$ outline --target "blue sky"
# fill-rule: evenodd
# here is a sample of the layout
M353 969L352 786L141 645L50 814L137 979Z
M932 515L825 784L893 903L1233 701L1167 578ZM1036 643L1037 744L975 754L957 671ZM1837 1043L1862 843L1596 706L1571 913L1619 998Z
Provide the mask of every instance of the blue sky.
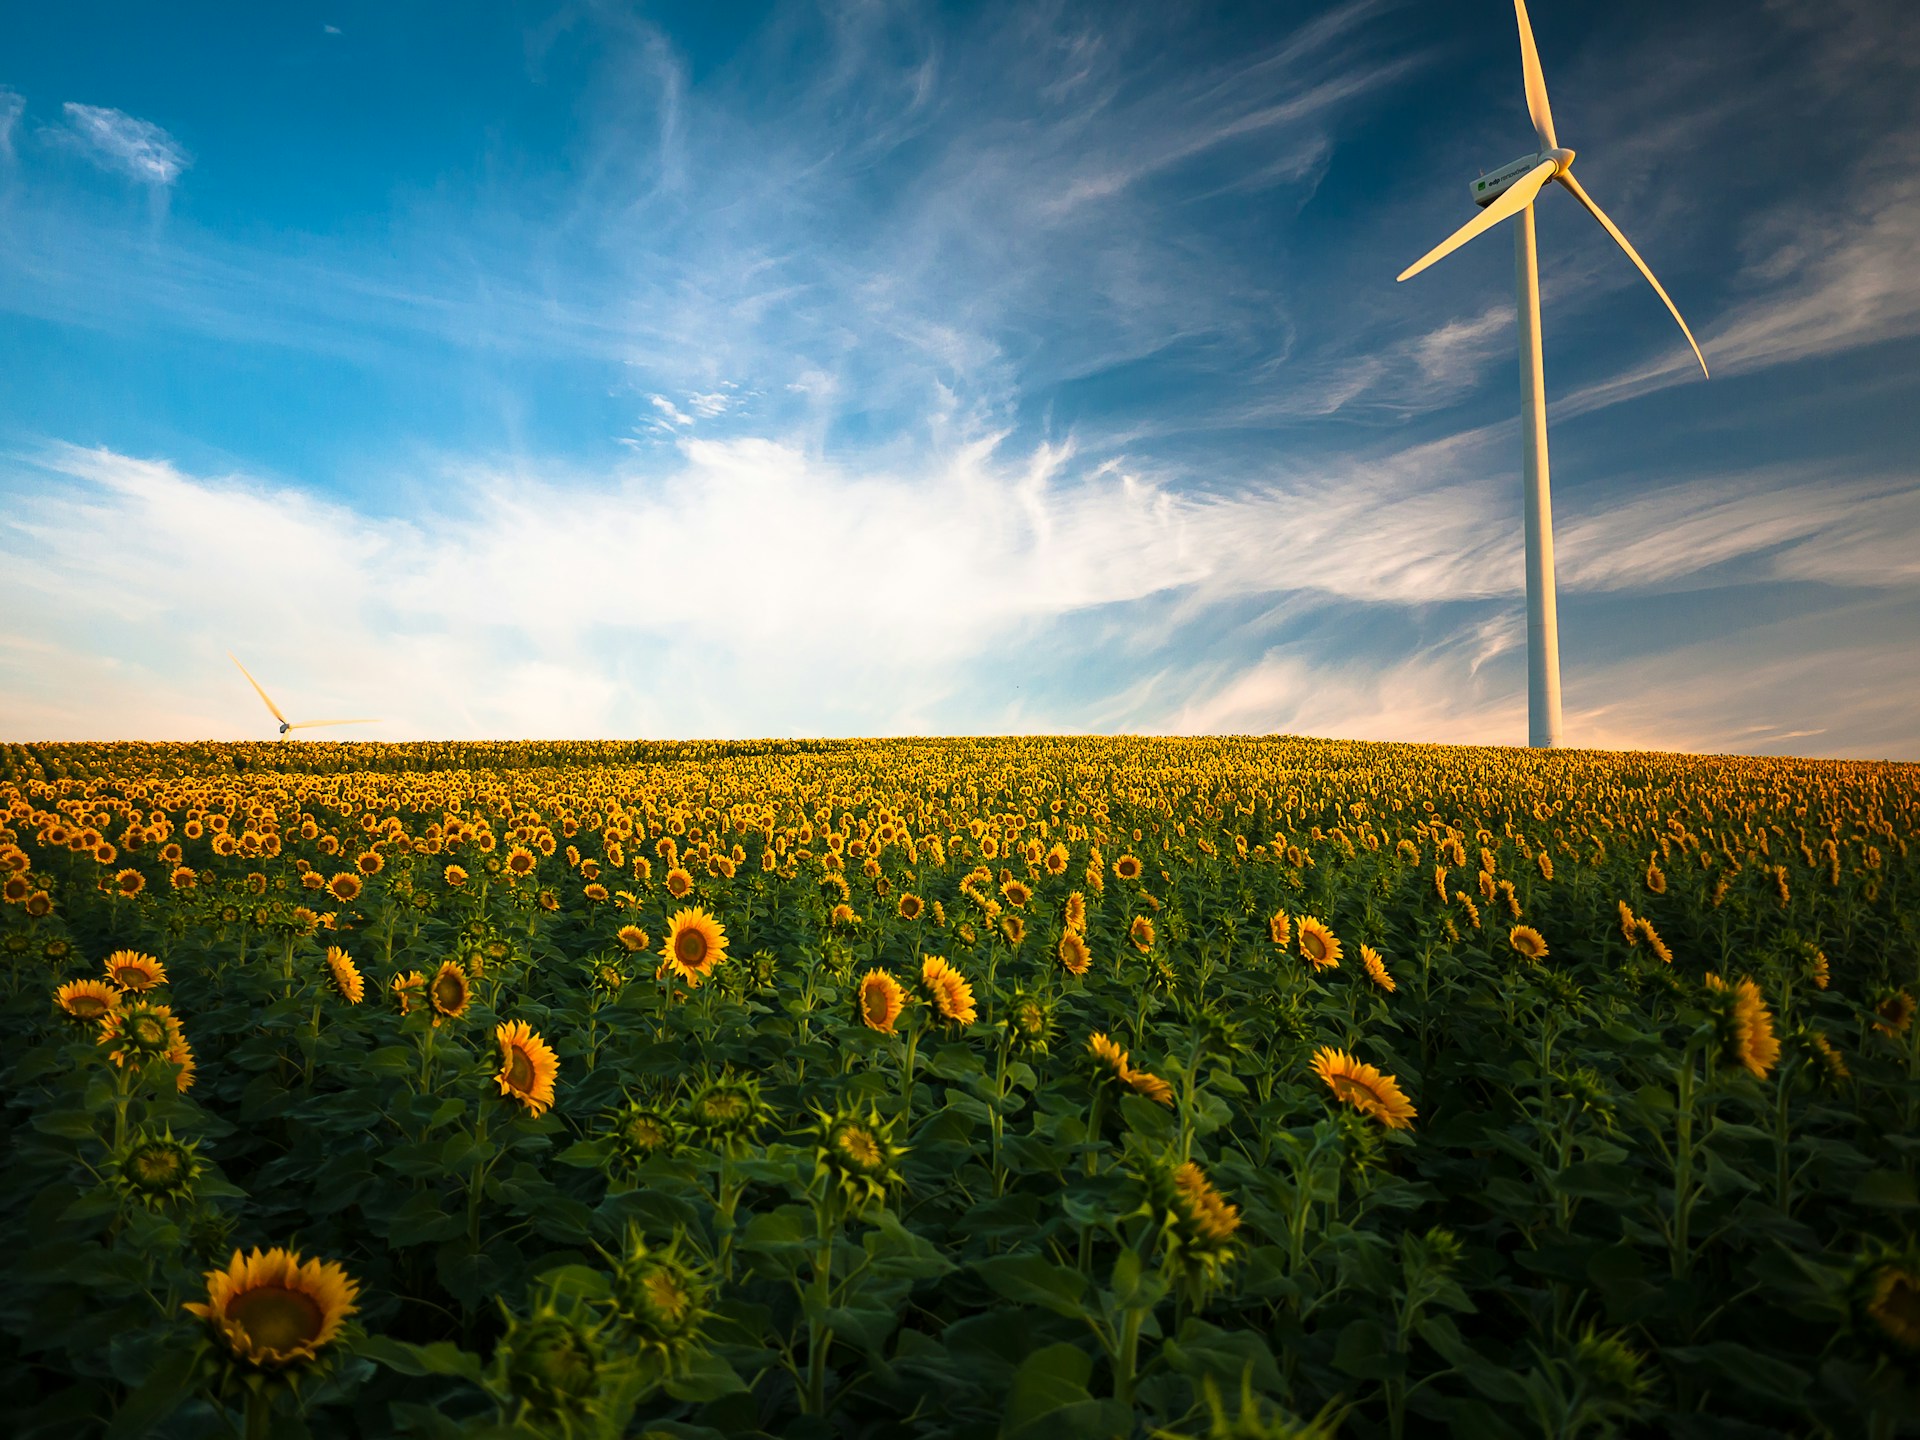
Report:
M266 737L273 727L223 652L235 650L295 719L377 714L369 737L1285 731L1361 738L1525 742L1525 643L1511 238L1502 228L1403 285L1392 277L1472 214L1467 181L1532 149L1511 9L1500 0L1238 4L209 4L178 8L76 2L14 10L0 78L0 737ZM1538 206L1568 738L1579 745L1920 758L1920 12L1902 0L1537 0L1532 16L1562 144L1685 313L1715 372L1703 381L1676 327L1604 233L1557 189Z

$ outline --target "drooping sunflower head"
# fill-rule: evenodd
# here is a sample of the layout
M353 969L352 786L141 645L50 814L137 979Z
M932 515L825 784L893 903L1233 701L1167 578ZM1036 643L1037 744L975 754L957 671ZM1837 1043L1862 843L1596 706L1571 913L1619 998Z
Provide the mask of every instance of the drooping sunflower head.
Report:
M168 1128L159 1133L141 1130L108 1159L108 1172L113 1187L126 1201L156 1210L189 1201L204 1167L196 1156L197 1143L177 1141Z
M1917 1009L1915 999L1906 989L1884 992L1874 1001L1873 1010L1876 1017L1873 1028L1876 1032L1889 1036L1903 1036L1912 1022Z
M350 1004L358 1004L363 1001L365 990L364 980L355 963L345 950L337 946L330 946L326 952L325 961L331 983L338 994Z
M557 1055L542 1037L532 1031L525 1021L513 1021L496 1026L496 1040L500 1054L500 1065L495 1077L500 1094L519 1101L533 1118L537 1118L553 1104L559 1064Z
M1084 893L1076 890L1069 895L1064 911L1064 921L1067 927L1084 934L1086 923L1086 903Z
M907 1002L906 990L887 972L876 968L867 972L861 979L858 990L858 1004L862 1023L868 1028L884 1034L892 1034Z
M1370 980L1379 988L1388 993L1395 993L1397 986L1387 969L1382 956L1370 946L1362 944L1360 953L1363 966Z
M1172 1087L1165 1079L1140 1069L1129 1067L1124 1079L1127 1087L1135 1093L1171 1109L1174 1103L1174 1093Z
M1124 1082L1129 1071L1128 1052L1117 1044L1105 1032L1095 1032L1089 1038L1088 1051L1097 1074L1103 1078Z
M922 993L936 1015L945 1023L960 1026L971 1025L977 1018L977 1010L971 985L943 956L924 956L920 979Z
M118 950L109 955L103 964L107 980L123 991L139 993L168 982L164 964L154 956L131 950Z
M401 1015L405 1016L410 1013L414 1005L422 1000L426 989L426 977L419 971L397 973L390 982L390 990Z
M427 987L427 999L434 1013L436 1026L444 1019L459 1019L466 1013L471 1001L471 984L467 972L456 960L443 961Z
M1290 948L1292 933L1292 920L1284 909L1276 912L1269 918L1268 925L1270 940L1272 944L1283 949Z
M1298 942L1301 954L1316 970L1338 968L1342 953L1341 942L1324 923L1314 916L1302 916L1297 919Z
M119 1005L123 992L103 981L88 979L70 981L60 986L55 993L55 999L63 1013L71 1020L81 1023L96 1022Z
M1150 918L1143 915L1134 917L1129 930L1129 939L1136 949L1142 953L1150 952L1155 940L1155 928Z
M650 945L650 937L644 929L633 923L621 927L617 933L616 938L622 949L630 953L638 953L646 951Z
M1523 925L1515 925L1509 931L1509 942L1514 951L1529 961L1539 961L1547 955L1548 949L1543 936L1534 928Z
M1669 966L1672 962L1672 952L1659 935L1650 921L1643 917L1636 917L1634 921L1634 932L1637 943L1644 943L1657 960Z
M1623 936L1629 946L1636 946L1639 942L1636 916L1630 906L1624 901L1616 901L1619 926Z
M1883 1349L1908 1362L1920 1356L1920 1248L1894 1249L1881 1243L1855 1263L1850 1295L1856 1326Z
M1058 958L1061 964L1070 974L1079 977L1087 974L1091 964L1091 953L1085 941L1077 931L1068 928L1062 933L1057 949Z
M344 1317L355 1312L358 1287L339 1264L315 1259L302 1263L298 1253L277 1247L243 1256L237 1249L225 1270L207 1272L207 1301L187 1304L184 1308L207 1322L236 1358L263 1369L277 1369L310 1362L338 1336Z
M1407 1129L1418 1114L1393 1077L1343 1051L1323 1046L1316 1051L1313 1060L1314 1071L1326 1084L1336 1099L1353 1107L1391 1129Z
M715 965L725 958L727 942L723 926L704 909L695 907L678 911L671 918L663 949L668 967L689 984L696 985L710 973Z

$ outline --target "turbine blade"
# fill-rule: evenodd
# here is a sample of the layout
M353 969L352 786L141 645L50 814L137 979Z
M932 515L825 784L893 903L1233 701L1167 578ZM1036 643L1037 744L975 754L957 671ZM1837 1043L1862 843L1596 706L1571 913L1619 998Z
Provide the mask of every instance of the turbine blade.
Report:
M1662 300L1682 330L1702 367L1703 375L1710 378L1710 372L1698 345L1685 321L1666 291L1620 230L1592 199L1569 171L1557 177L1613 238Z
M283 724L288 723L283 715L252 676L230 651L229 656L247 679L274 716Z
M1533 201L1542 187L1555 171L1556 162L1545 159L1490 204L1476 217L1396 277L1400 282L1408 279L1500 222L1518 213Z
M1529 111L1542 151L1558 148L1545 84L1524 0L1515 0L1526 96Z
M377 719L342 719L314 722L302 722L290 725L289 729L311 728L323 726L332 726L363 723L383 723Z

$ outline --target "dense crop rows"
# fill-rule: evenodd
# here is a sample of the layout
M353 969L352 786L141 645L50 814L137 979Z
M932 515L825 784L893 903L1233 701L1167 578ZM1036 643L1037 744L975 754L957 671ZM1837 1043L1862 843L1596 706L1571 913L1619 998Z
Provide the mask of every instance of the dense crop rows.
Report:
M681 746L49 746L0 750L7 1174L0 1184L0 1382L22 1435L342 1434L1172 1436L1890 1435L1915 1432L1920 1399L1918 772L1905 766L1356 745L1277 739L1054 739Z

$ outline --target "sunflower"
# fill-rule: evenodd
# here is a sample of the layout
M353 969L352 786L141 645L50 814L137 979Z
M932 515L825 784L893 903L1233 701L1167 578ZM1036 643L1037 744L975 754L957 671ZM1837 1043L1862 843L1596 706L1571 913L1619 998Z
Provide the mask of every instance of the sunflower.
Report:
M115 887L119 894L129 897L136 896L145 889L146 883L144 875L136 869L126 868L118 872L114 880Z
M496 1026L496 1037L501 1053L500 1067L495 1077L501 1095L515 1097L524 1104L532 1117L537 1118L553 1104L555 1083L559 1067L557 1055L548 1044L523 1021L513 1021Z
M464 886L468 878L468 872L462 867L456 864L450 864L442 871L445 882L449 887L456 888Z
M584 887L583 894L591 903L602 903L610 899L610 891L602 884L595 882Z
M409 1014L414 1003L422 997L426 987L426 978L420 971L409 971L395 975L390 982L390 989L402 1016Z
M1180 1166L1174 1177L1175 1197L1172 1207L1190 1244L1223 1246L1230 1242L1241 1225L1238 1207L1227 1203L1197 1164L1189 1161Z
M1515 951L1530 961L1539 961L1547 956L1548 948L1543 936L1534 928L1523 925L1516 925L1509 930L1509 943Z
M1666 878L1655 860L1650 855L1644 877L1644 883L1649 892L1656 894L1664 894L1666 890Z
M329 946L326 952L325 961L331 981L339 994L351 1004L360 1004L364 997L364 980L355 963L344 949L337 946Z
M536 903L542 911L551 913L557 911L559 907L559 900L556 894L550 889L541 889L536 896Z
M1136 916L1130 925L1129 934L1130 941L1138 951L1145 953L1151 949L1155 939L1155 930L1151 920L1145 916Z
M1162 1078L1145 1071L1129 1068L1124 1078L1125 1082L1132 1090L1150 1100L1170 1108L1174 1105L1174 1095L1171 1085Z
M616 936L618 942L624 950L630 953L638 953L646 951L650 945L650 937L644 929L637 925L630 924L621 927Z
M158 1134L143 1129L108 1160L107 1173L114 1186L125 1199L155 1210L190 1200L196 1183L205 1170L196 1155L197 1143L176 1141L169 1127Z
M612 1133L613 1145L619 1159L629 1166L635 1166L656 1154L672 1151L678 1142L678 1128L671 1116L657 1109L636 1103L630 1104L615 1117Z
M1116 859L1112 867L1115 876L1124 881L1138 880L1143 870L1140 860L1129 852Z
M1864 1307L1867 1314L1894 1345L1911 1353L1920 1353L1920 1267L1891 1261L1877 1266L1868 1276Z
M384 857L376 850L369 850L359 855L354 863L362 876L370 877L381 873L385 865Z
M76 1021L92 1023L118 1007L122 992L106 982L83 978L61 985L55 993L55 999L67 1016Z
M1057 955L1064 968L1071 974L1077 977L1085 975L1089 971L1091 960L1090 951L1081 936L1075 930L1069 929L1063 932L1057 947Z
M1297 919L1298 941L1301 953L1317 970L1338 968L1342 954L1342 944L1324 923L1314 916L1302 916Z
M1045 854L1044 865L1049 874L1057 876L1064 873L1070 862L1070 853L1063 843L1056 842Z
M443 961L427 988L427 998L435 1014L434 1025L438 1025L442 1019L459 1019L465 1014L471 1001L471 985L467 972L456 960Z
M1095 1032L1089 1037L1088 1050L1097 1067L1123 1083L1128 1072L1128 1052L1120 1047L1103 1032Z
M1638 946L1640 939L1638 928L1638 921L1631 907L1625 901L1616 901L1620 931L1629 946Z
M1025 884L1016 879L1009 879L1002 884L1000 889L1008 904L1017 908L1025 905L1031 897L1031 892Z
M678 866L675 866L669 870L665 883L669 894L673 899L680 899L687 895L693 888L692 878L688 871Z
M858 989L858 1001L861 1020L866 1027L884 1034L892 1034L907 1000L905 989L885 970L872 969L863 976Z
M1636 917L1634 923L1636 939L1645 943L1657 959L1666 964L1672 964L1672 953L1649 921L1643 917Z
M1370 946L1362 944L1360 953L1362 963L1368 976L1379 988L1388 993L1394 993L1397 987L1386 967L1382 956Z
M208 1295L206 1303L187 1303L184 1309L205 1320L236 1357L263 1368L276 1369L297 1362L308 1362L338 1336L344 1317L355 1312L358 1286L337 1263L312 1260L302 1263L297 1253L276 1247L263 1253L257 1249L246 1258L236 1249L226 1270L206 1272Z
M1757 985L1751 978L1743 978L1731 990L1717 974L1709 972L1704 979L1709 990L1732 998L1721 1002L1726 1045L1729 1055L1757 1078L1764 1078L1778 1060L1781 1047L1774 1033L1771 1014Z
M9 876L0 887L0 894L7 903L22 903L32 891L32 883L25 875L16 873Z
M1020 916L1006 915L1000 918L998 927L1003 937L1011 945L1018 945L1023 941L1025 934L1024 920Z
M691 986L697 986L725 956L727 942L723 926L711 915L700 907L680 910L671 918L669 932L663 946L667 966Z
M120 950L109 955L103 965L108 981L125 991L138 993L166 983L168 979L164 965L155 957L131 950Z
M883 1202L889 1190L900 1184L899 1160L907 1151L892 1143L893 1121L883 1120L871 1103L864 1115L852 1109L833 1114L815 1109L818 1120L815 1174L832 1179L853 1213L864 1209L873 1202Z
M1064 913L1065 923L1068 928L1084 934L1086 923L1086 904L1083 892L1076 891L1069 894Z
M711 1284L703 1273L677 1256L678 1240L663 1251L651 1251L636 1232L630 1239L628 1254L616 1265L612 1279L616 1315L642 1350L653 1352L669 1362L693 1345L710 1313L706 1304L711 1292Z
M334 898L343 904L349 904L358 899L362 891L363 880L357 871L344 871L335 874L327 883L327 887Z
M505 872L517 878L523 878L533 873L537 863L532 851L523 846L515 845L509 850L504 863Z
M1286 911L1278 911L1269 918L1268 926L1271 943L1283 949L1287 948L1291 945L1292 927L1291 920Z
M840 928L849 927L861 923L861 918L848 903L842 902L835 905L829 915L828 923L831 928Z
M902 892L897 903L897 913L900 919L911 921L919 919L924 909L922 898L911 892Z
M137 1068L165 1054L182 1034L169 1006L140 1001L126 1001L120 1006L106 1011L100 1018L96 1044L109 1047L109 1057L115 1065L125 1068Z
M978 1016L972 989L968 981L941 956L925 956L923 962L920 980L928 1000L942 1020L948 1023L963 1026L972 1024Z
M1872 1008L1877 1018L1873 1026L1876 1032L1890 1036L1897 1036L1905 1033L1912 1022L1916 1009L1915 998L1903 988L1879 999Z
M1392 1077L1342 1051L1322 1046L1314 1053L1314 1071L1328 1086L1336 1098L1375 1118L1390 1129L1408 1129L1417 1112Z

